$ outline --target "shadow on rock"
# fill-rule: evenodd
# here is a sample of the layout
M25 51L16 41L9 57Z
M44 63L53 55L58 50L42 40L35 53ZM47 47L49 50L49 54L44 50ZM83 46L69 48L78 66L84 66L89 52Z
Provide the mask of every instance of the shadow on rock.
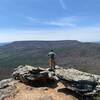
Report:
M83 96L78 93L76 93L72 91L71 90L66 88L61 88L63 89L60 89L57 91L63 93L67 95L71 95L79 100L96 100L91 96Z
M57 85L57 81L54 80L47 77L48 78L39 78L32 81L30 81L27 83L24 84L29 85L33 87L46 87L55 88L59 85Z

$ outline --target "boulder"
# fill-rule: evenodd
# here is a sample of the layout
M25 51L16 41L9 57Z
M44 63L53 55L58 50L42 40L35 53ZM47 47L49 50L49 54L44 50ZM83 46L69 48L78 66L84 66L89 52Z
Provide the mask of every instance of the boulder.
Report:
M49 71L49 69L45 69L38 67L34 67L26 65L24 66L20 66L17 68L15 70L12 75L14 79L19 80L22 82L29 84L35 84L35 85L39 83L44 84L45 83L54 82L59 79L56 77L54 72L53 71Z
M38 67L34 67L26 65L24 66L20 66L17 68L15 70L12 75L14 79L19 80L24 83L30 84L36 86L36 85L41 86L41 84L47 85L45 84L49 83L47 84L61 82L66 86L66 88L83 95L92 94L96 94L99 90L100 92L100 76L98 75L96 75L80 71L72 68L68 69L65 69L61 67L58 66L57 65L55 70L45 69Z
M62 77L60 78L70 81L82 81L80 80L85 81L86 81L86 80L90 82L97 82L97 84L100 80L100 76L98 75L96 75L84 72L71 68L69 69L59 68L55 70L55 73L58 77Z
M92 92L92 94L96 94L96 92L100 91L100 76L98 75L96 75L80 71L72 68L68 69L59 68L55 70L55 75L58 77L61 82L62 80L62 82L66 87L67 88L71 90L79 93L83 95L85 95L89 94L89 96Z
M15 90L16 86L15 88L15 84L19 81L13 80L15 79L9 78L11 79L7 79L0 81L0 100L2 100L6 97L12 95L14 95L16 91Z

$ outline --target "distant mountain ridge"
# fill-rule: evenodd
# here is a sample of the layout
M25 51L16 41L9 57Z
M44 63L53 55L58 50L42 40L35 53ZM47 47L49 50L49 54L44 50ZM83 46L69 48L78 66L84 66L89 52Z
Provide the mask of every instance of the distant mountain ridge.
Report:
M18 41L8 44L5 45L0 47L0 68L1 74L0 72L1 79L4 78L8 77L13 70L13 68L17 67L19 65L31 65L36 66L47 67L48 65L48 52L53 48L56 53L56 61L58 65L63 66L67 68L69 67L73 67L80 70L94 73L99 74L100 74L100 44L98 43L93 43L87 42L85 43L74 40L67 40L63 41Z
M3 42L5 43L0 43L0 46L3 46L10 43L8 42Z

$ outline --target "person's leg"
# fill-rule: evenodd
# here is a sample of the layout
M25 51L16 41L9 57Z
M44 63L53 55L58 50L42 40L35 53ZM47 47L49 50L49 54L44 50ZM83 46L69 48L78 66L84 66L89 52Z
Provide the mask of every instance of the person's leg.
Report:
M55 60L53 60L53 69L55 69Z
M55 66L56 64L54 59L54 63L53 67L55 70Z
M53 69L53 60L51 58L51 69Z
M55 69L55 63L54 59L51 59L51 69Z
M53 60L49 59L49 66L51 70L52 68L52 61Z

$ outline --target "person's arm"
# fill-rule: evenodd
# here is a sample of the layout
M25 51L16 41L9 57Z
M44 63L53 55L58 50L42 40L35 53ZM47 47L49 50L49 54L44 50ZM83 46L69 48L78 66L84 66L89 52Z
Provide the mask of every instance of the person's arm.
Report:
M54 52L55 57L56 55L56 53Z
M50 56L50 52L49 51L48 56Z

